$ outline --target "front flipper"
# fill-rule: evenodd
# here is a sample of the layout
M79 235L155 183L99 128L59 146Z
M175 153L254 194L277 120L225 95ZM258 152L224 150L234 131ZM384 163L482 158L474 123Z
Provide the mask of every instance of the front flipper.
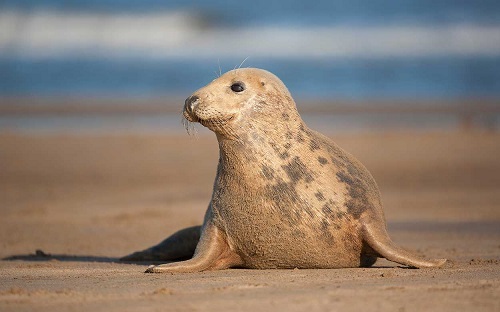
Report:
M444 259L426 259L412 253L396 245L389 237L385 227L380 227L373 223L363 223L363 238L368 245L381 257L394 262L416 268L422 268L439 267L445 264L448 260Z
M194 253L200 237L201 230L201 226L194 226L192 227L186 228L176 232L164 240L159 244L142 251L135 252L119 259L122 261L171 261L187 259L191 258Z
M212 270L225 269L230 267L242 265L242 260L229 246L226 235L211 223L207 223L204 227L201 237L195 251L193 258L185 261L171 263L154 266L150 266L146 271L146 273L164 273L187 272L198 272L208 270Z

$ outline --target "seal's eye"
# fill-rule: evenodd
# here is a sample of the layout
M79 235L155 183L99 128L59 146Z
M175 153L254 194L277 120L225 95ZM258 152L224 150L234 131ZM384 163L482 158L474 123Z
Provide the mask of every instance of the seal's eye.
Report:
M241 82L236 82L231 85L231 90L234 92L241 92L245 90L245 85Z

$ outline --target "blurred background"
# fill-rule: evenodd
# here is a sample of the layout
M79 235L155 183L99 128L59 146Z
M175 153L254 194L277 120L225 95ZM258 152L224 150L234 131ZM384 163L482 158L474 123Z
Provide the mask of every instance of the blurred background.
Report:
M265 68L280 77L290 89L306 119L313 127L330 130L372 129L391 126L416 128L485 127L495 129L499 124L500 74L500 3L495 0L377 0L279 1L255 0L250 4L234 1L188 1L46 0L2 0L0 7L0 129L36 130L89 128L181 130L179 115L185 97L224 72L240 66Z
M42 250L48 253L116 257L151 246L182 227L200 224L212 192L219 153L215 135L197 124L199 136L188 136L180 120L185 97L226 71L239 67L259 67L272 71L285 82L297 102L299 112L311 128L323 132L365 164L380 186L391 235L404 247L417 249L428 257L454 259L468 266L470 259L498 259L500 231L500 0L373 0L269 1L51 0L0 0L0 258Z

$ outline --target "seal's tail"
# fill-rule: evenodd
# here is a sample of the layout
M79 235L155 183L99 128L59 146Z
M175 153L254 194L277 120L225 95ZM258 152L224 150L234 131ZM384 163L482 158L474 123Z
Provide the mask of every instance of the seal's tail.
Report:
M173 234L157 245L142 251L135 252L129 255L120 258L120 261L174 261L188 259L192 257L200 238L201 226L195 226L183 229Z
M396 245L390 238L385 228L377 226L372 223L363 224L363 237L366 243L380 256L394 262L416 268L422 268L439 267L445 264L448 260L444 259L432 259L428 260L410 252Z

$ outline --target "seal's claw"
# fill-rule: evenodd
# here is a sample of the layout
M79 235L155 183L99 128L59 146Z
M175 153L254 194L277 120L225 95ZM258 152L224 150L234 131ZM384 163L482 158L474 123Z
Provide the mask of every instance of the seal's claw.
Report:
M435 261L434 259L435 265L435 267L446 267L450 265L452 263L447 259L436 259Z

